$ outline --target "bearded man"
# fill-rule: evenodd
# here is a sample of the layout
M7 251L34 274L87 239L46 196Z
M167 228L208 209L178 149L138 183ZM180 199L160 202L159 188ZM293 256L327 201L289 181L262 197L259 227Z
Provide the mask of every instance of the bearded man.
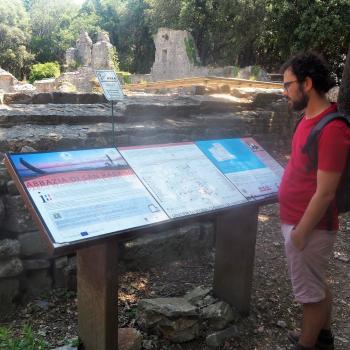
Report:
M288 337L294 344L293 350L321 349L326 350L334 350L334 340L331 330L331 310L332 300L331 293L326 281L326 272L338 228L338 214L335 202L335 195L346 162L348 151L349 130L342 120L333 120L323 128L318 139L317 169L310 168L310 159L303 149L312 128L326 115L337 111L337 105L328 101L325 94L334 84L326 63L318 54L310 52L296 55L286 62L282 67L284 87L284 94L288 101L289 106L296 111L303 112L303 116L296 129L292 141L292 147L291 156L283 176L279 190L280 218L289 272L295 298L302 306L303 312L301 332L289 332Z

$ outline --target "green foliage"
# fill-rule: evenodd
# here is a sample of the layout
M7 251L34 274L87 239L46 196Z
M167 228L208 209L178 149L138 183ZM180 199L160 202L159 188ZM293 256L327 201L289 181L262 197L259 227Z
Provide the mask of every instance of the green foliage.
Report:
M109 57L110 61L112 61L114 71L118 71L119 69L119 62L118 55L117 51L115 47L112 47L109 51Z
M117 71L116 73L120 80L122 80L123 83L130 84L131 82L131 73L123 71Z
M188 56L194 61L196 55L204 65L222 66L227 65L240 67L258 65L270 71L277 71L282 63L293 54L299 51L313 49L322 53L330 63L335 74L340 78L350 39L350 0L324 0L302 1L280 0L86 0L81 7L72 0L0 0L0 66L19 77L26 75L31 64L40 62L57 61L63 64L66 49L74 45L81 31L86 30L94 41L99 30L107 31L118 53L114 66L123 71L142 73L148 73L154 60L154 47L152 36L160 27L187 30L192 34L195 42L185 43Z
M232 77L235 78L238 76L240 69L238 66L233 66L232 69Z
M49 62L41 64L36 64L32 66L29 78L29 80L32 84L35 80L39 80L47 78L55 78L59 76L60 74L60 67L58 63L56 62Z
M26 12L21 1L19 0L0 0L0 67L11 72L13 74L18 78L22 78L27 72L29 64L31 63L34 57L27 49L27 45L30 37L29 20Z
M254 64L251 68L251 72L250 79L253 80L259 80L259 78L261 74L261 68L259 66L255 65Z
M22 330L18 332L8 328L0 327L0 350L44 350L49 349L43 338L34 334L30 326L25 325Z
M195 66L199 66L200 65L197 59L196 49L194 41L190 36L188 39L186 37L184 40L187 55L191 63L195 65Z
M286 0L268 0L266 7L266 13L264 21L264 29L259 37L259 44L257 49L260 62L264 64L266 68L272 69L277 67L290 56L297 52L312 49L322 53L330 63L333 70L340 78L342 67L350 40L350 2L347 0L322 0L302 2L298 2Z

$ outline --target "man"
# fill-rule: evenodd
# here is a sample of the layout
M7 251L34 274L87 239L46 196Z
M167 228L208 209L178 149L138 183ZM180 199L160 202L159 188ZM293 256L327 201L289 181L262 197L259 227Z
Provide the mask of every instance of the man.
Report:
M321 57L314 53L302 53L293 57L283 65L284 94L287 98L289 106L296 110L304 113L302 119L298 125L293 137L291 157L283 176L279 190L280 216L290 277L295 298L302 304L303 314L301 333L291 332L287 336L294 344L293 350L314 349L334 349L334 342L332 333L330 329L331 313L331 294L325 279L325 274L335 238L335 233L338 229L338 217L335 202L335 195L346 161L348 149L349 132L343 121L335 120L326 125L322 131L318 140L318 148L317 169L310 168L310 160L302 149L312 128L328 113L335 112L337 108L336 104L328 102L325 93L334 85L326 64Z

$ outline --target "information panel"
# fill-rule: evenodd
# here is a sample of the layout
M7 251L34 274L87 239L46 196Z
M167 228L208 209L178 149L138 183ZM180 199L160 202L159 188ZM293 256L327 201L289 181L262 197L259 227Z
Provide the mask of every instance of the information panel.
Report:
M105 96L108 101L118 101L124 99L124 95L118 78L116 74L113 70L96 70L95 73L102 88Z
M172 218L184 216L217 209L241 203L247 202L246 198L232 185L198 148L194 143L181 143L175 144L147 146L127 148L119 148L120 152L134 170L144 184L154 196L168 215Z
M31 199L32 203L43 220L52 238L55 243L65 243L145 225L169 219L115 148L106 148L104 149L97 149L61 152L33 153L9 154L9 159L19 179L24 186Z
M245 138L243 139L227 139L204 141L200 141L196 143L197 145L204 153L217 167L238 189L247 199L252 200L266 197L277 193L283 170L283 168L257 143L251 138Z

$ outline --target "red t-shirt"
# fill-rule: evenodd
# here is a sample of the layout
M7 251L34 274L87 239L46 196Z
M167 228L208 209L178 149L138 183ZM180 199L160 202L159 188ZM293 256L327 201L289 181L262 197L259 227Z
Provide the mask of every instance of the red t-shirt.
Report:
M323 116L329 113L338 110L336 104L333 104L316 117L309 119L303 118L299 124L292 140L292 150L290 159L283 175L279 190L280 214L281 222L289 224L296 225L302 217L312 197L316 190L317 182L317 170L308 170L307 167L310 163L308 156L301 151L311 130ZM318 169L331 172L342 172L346 163L349 146L350 135L349 128L340 120L334 120L325 126L321 132L318 143ZM334 200L329 210L315 228L329 230L337 230L339 226L338 215Z

